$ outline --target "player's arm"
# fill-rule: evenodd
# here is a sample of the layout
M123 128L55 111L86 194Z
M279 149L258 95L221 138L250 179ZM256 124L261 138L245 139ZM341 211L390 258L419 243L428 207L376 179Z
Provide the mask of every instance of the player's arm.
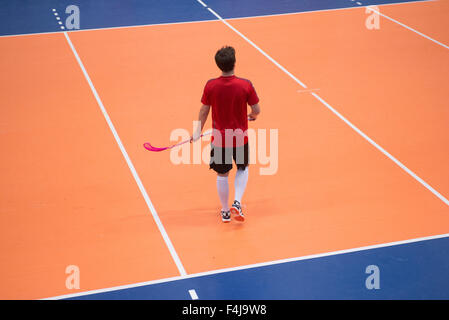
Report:
M260 107L258 103L255 104L250 106L251 110L251 112L248 116L248 120L251 121L253 121L257 119L257 117L260 113Z
M210 105L205 105L203 104L200 108L199 114L198 117L198 124L194 132L192 138L191 136L191 141L195 141L199 139L204 126L207 119L208 115L210 111Z

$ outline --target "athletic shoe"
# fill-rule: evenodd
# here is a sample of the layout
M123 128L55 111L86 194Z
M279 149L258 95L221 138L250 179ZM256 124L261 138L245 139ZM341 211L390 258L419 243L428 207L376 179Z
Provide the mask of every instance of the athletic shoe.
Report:
M242 211L240 202L236 200L235 200L230 209L231 213L235 214L237 216L233 217L235 218L235 220L243 222L245 219L245 217Z
M231 220L231 216L230 211L223 211L222 209L221 214L222 221L226 223L226 222L230 222Z

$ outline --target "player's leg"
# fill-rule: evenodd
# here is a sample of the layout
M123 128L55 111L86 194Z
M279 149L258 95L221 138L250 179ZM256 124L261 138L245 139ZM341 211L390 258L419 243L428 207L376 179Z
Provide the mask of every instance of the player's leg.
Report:
M225 222L229 222L231 219L230 215L230 211L228 203L229 199L229 192L228 173L224 174L218 174L217 172L217 189L220 201L222 206L221 213L222 221Z
M243 147L239 147L235 148L234 155L234 160L236 161L237 169L234 185L235 185L235 195L233 204L230 211L236 215L235 219L239 221L244 221L245 217L242 210L241 205L242 198L246 188L248 180L249 172L248 168L249 162L249 148L247 143Z
M221 212L221 217L223 222L229 222L231 219L230 215L229 202L229 185L228 180L229 172L232 168L232 159L231 163L227 163L226 158L226 152L225 148L216 147L212 145L211 148L211 152L210 169L213 169L217 174L217 183L216 181L217 190L220 201L222 207Z

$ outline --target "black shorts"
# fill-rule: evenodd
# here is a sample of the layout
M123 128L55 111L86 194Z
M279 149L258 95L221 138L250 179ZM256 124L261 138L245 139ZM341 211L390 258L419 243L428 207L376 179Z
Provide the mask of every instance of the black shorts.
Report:
M233 165L233 160L235 161L236 165L239 170L244 170L248 166L249 162L249 147L247 142L244 146L238 147L230 148L217 147L212 144L211 143L210 163L210 169L212 169L216 172L220 174L224 174L228 172L232 169Z

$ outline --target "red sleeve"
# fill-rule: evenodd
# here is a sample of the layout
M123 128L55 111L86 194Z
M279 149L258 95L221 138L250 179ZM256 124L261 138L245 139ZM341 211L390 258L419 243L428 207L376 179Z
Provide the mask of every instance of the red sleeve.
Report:
M257 104L259 101L259 99L256 92L254 87L250 81L248 96L248 97L247 101L250 106Z
M211 105L210 96L210 89L209 82L207 82L204 88L204 89L201 101L203 105Z

